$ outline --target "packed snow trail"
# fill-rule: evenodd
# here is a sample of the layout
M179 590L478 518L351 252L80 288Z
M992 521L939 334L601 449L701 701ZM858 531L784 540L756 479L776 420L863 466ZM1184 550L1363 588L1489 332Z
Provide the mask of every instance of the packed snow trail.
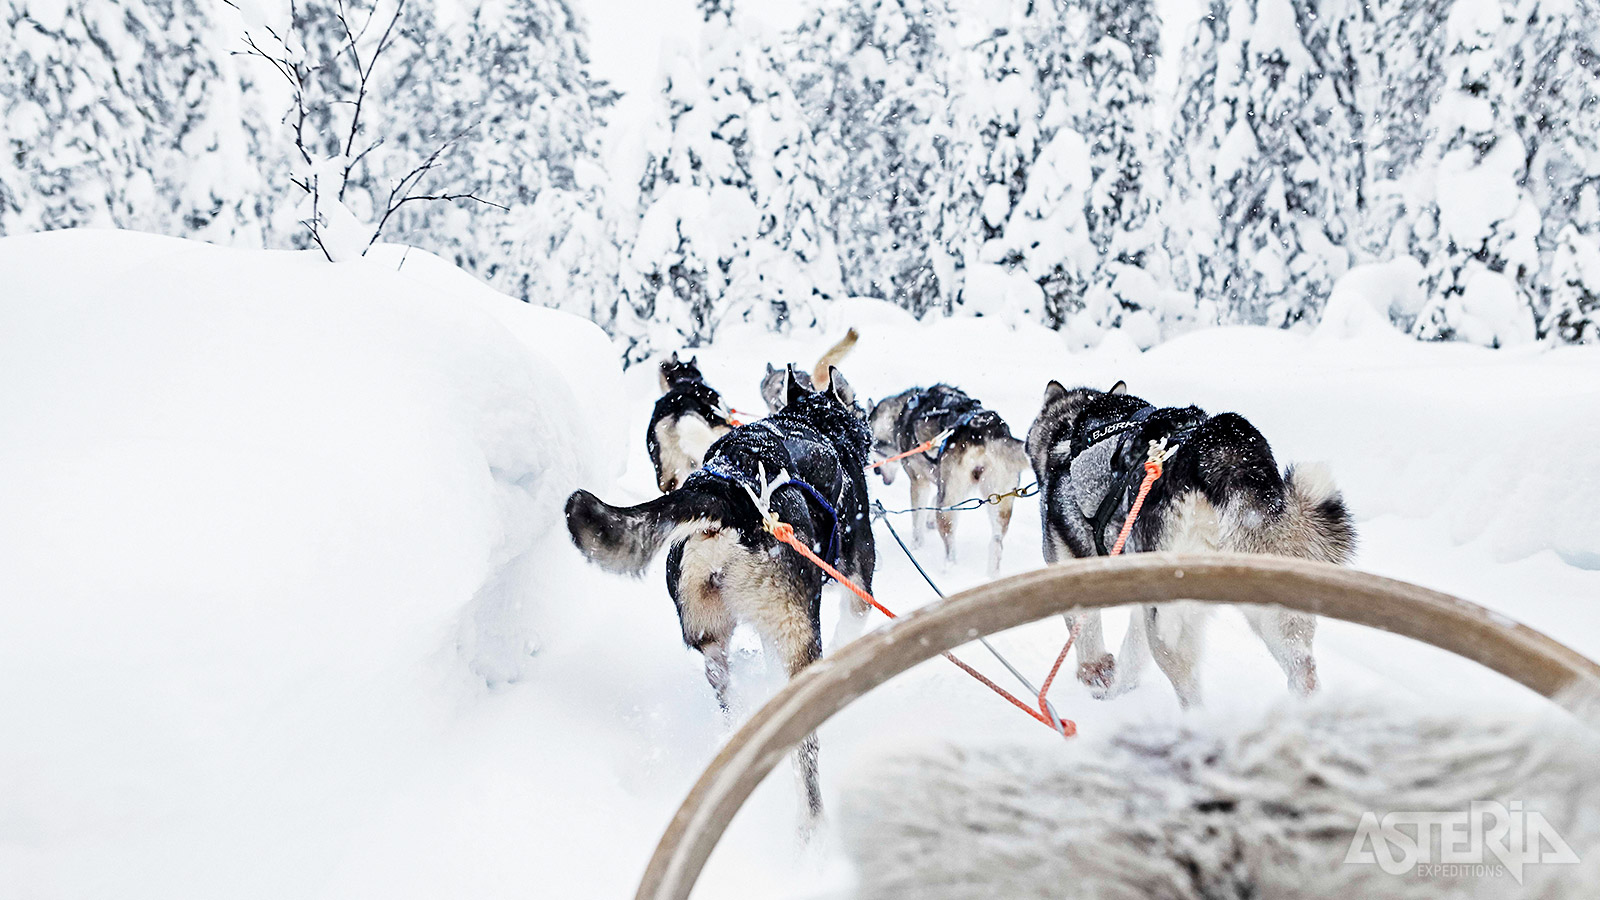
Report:
M423 253L392 248L338 267L313 254L241 252L135 234L88 231L0 240L0 471L8 476L0 517L0 713L17 726L0 735L0 884L41 897L628 897L661 830L722 739L778 686L750 639L734 653L735 722L722 721L696 653L684 647L659 564L640 581L586 566L560 527L561 499L579 485L617 503L654 495L642 436L657 389L650 365L618 373L614 348L588 323L505 299ZM1048 380L1107 385L1122 377L1147 400L1242 412L1268 436L1279 459L1328 461L1359 520L1361 568L1460 594L1600 657L1600 485L1592 473L1600 440L1600 349L1498 351L1411 343L1354 306L1319 335L1236 328L1199 332L1142 353L1113 333L1093 352L1070 353L1063 335L988 318L918 322L886 304L855 300L831 306L820 329L787 337L729 327L698 354L710 382L737 408L760 408L756 385L767 363L810 362L852 324L864 337L843 368L868 398L943 379L964 387L1025 432ZM867 695L822 729L822 784L833 809L855 768L906 744L1060 742L943 662L933 661ZM1524 690L1405 639L1328 621L1316 639L1325 690L1338 696L1380 694L1431 708L1538 709ZM737 820L705 875L699 897L847 895L849 876L830 830L804 853L794 844L795 794L784 766ZM1209 716L1244 716L1286 701L1281 674L1235 611L1213 615L1202 677ZM1179 714L1170 687L1156 675L1117 702L1095 702L1073 680L1057 685L1051 701L1087 735ZM987 524L969 515L958 524L958 562L946 567L932 538L916 552L949 593L983 582ZM882 530L875 595L900 612L934 597ZM1038 679L1065 637L1058 619L993 637L997 648ZM1039 566L1037 499L1018 502L1002 574ZM904 480L871 491L893 509L904 505ZM969 648L971 660L1004 684L1005 674ZM837 605L824 602L824 637L832 636Z

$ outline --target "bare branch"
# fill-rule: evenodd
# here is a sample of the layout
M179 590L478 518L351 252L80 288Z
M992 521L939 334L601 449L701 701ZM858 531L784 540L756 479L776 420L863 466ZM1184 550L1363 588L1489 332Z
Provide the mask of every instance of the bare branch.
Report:
M351 172L366 156L378 147L383 144L385 138L381 137L376 141L367 147L347 163L343 170L339 198L342 201L349 184Z
M311 196L313 205L312 216L309 222L303 221L301 222L309 228L313 240L329 262L333 262L331 255L323 241L320 232L320 220L319 201L320 197L316 183L317 179L313 179Z
M389 217L403 205L415 201L444 201L469 200L509 212L510 207L470 194L442 194L438 195L408 195L396 202L388 209L368 244L368 248L374 245L380 236L383 223L387 221Z
M376 64L377 57L387 45L393 33L395 26L400 19L405 5L406 0L397 0L395 11L377 45L374 50L374 54L369 64L367 73L363 77L363 83L366 77L370 75L372 67Z
M401 206L413 199L444 200L469 199L509 211L508 207L468 194L411 195L411 191L418 185L425 174L435 167L442 154L461 137L471 131L474 125L453 135L433 151L428 158L400 179L392 188L385 205L385 210L374 231L369 247L381 236L388 221Z

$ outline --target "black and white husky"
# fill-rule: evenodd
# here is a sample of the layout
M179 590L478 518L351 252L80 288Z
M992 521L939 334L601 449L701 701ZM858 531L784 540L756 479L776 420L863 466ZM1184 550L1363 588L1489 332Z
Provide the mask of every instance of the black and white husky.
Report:
M884 458L906 452L926 441L936 440L934 448L877 468L885 484L892 484L896 468L903 468L908 476L912 508L926 507L930 487L934 489L934 506L943 507L1016 489L1027 463L1023 442L1016 439L1001 417L955 387L939 384L929 388L912 388L876 403L870 417L875 453ZM1003 543L1012 515L1014 498L1008 497L988 506L992 535L987 569L992 576L999 571ZM947 560L954 561L955 515L941 510L932 517L945 546ZM929 521L925 510L913 512L913 542L919 545Z
M1046 562L1108 554L1130 508L1154 442L1165 441L1172 454L1150 492L1128 540L1126 551L1266 553L1345 564L1353 553L1355 535L1344 501L1324 466L1292 466L1281 473L1265 438L1245 418L1229 412L1211 417L1196 407L1159 409L1129 393L1121 381L1109 391L1066 388L1052 380L1045 391L1043 407L1028 436L1027 453L1040 484L1045 516L1043 552ZM1184 603L1135 610L1123 645L1121 667L1106 651L1099 612L1085 614L1078 645L1078 678L1102 698L1135 686L1148 651L1175 687L1181 704L1188 706L1200 701L1197 671L1202 611ZM1313 616L1251 604L1240 608L1285 673L1291 690L1305 694L1317 689Z
M810 375L795 370L792 364L786 368L778 368L769 363L760 385L761 394L771 413L775 413L782 409L786 400L787 380L791 376L807 391L825 390L828 386L826 377L829 370L839 365L854 347L860 336L855 328L850 328L845 335L822 355Z
M791 380L783 412L735 429L712 445L703 466L674 491L635 507L617 508L580 489L568 498L565 517L575 545L592 561L612 571L638 575L663 547L668 547L667 590L677 606L684 642L704 655L706 677L726 712L728 681L727 644L738 622L754 626L770 659L781 661L790 677L821 656L820 596L824 578L822 571L766 532L754 495L821 556L870 593L875 559L864 470L871 440L849 383L832 369L827 392L809 393ZM813 734L796 751L808 810L815 816L822 804L817 783L817 741ZM852 604L857 618L867 611Z
M666 493L681 485L690 473L699 468L710 445L733 428L727 417L728 411L719 393L707 385L697 365L697 356L682 363L675 353L660 364L659 377L663 394L656 402L646 435L646 446L655 470L659 489Z

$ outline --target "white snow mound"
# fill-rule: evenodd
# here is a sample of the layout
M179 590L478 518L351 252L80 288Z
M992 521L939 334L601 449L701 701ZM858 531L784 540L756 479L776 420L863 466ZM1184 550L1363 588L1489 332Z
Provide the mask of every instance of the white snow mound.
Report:
M332 266L317 254L244 251L126 232L72 231L0 239L0 470L8 474L0 516L0 709L11 724L0 742L0 883L42 896L304 896L327 879L375 798L416 762L418 740L435 725L418 710L416 681L443 678L469 690L527 675L549 585L531 560L567 537L558 526L563 497L578 484L608 481L620 470L614 434L622 381L608 341L592 323L511 300L468 278L444 279L440 262L411 250L403 268L373 258Z

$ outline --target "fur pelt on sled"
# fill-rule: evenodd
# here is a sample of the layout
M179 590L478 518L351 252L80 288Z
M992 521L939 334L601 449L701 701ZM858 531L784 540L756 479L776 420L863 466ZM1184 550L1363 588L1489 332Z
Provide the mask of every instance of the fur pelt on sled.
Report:
M1322 701L1283 705L1261 721L1225 723L1190 717L1181 724L1129 728L1113 736L1080 738L1068 744L934 750L888 759L848 779L840 825L860 878L859 898L1114 898L1172 900L1290 898L1429 900L1526 897L1553 900L1600 898L1600 744L1594 732L1555 708L1536 722L1470 721ZM1521 801L1523 811L1541 813L1578 856L1578 864L1525 866L1521 885L1507 873L1387 874L1377 864L1344 862L1364 812L1467 811L1473 800Z

